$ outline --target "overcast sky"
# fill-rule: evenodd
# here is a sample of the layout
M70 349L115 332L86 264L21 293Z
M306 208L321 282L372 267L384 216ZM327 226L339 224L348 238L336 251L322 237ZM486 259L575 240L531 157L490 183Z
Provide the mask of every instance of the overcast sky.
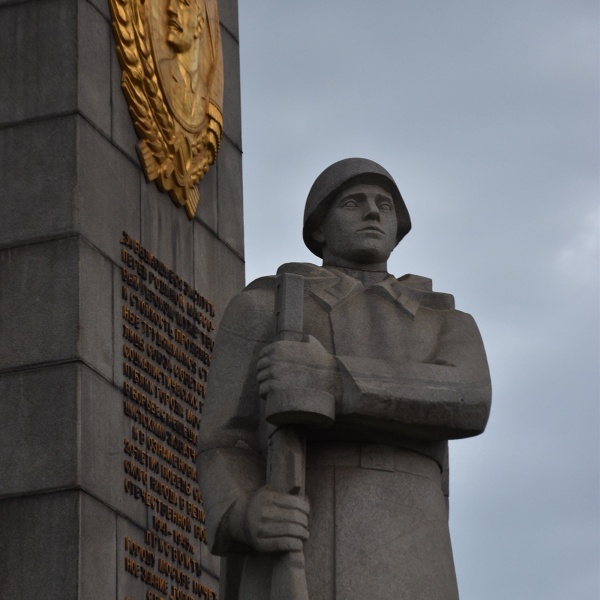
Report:
M491 368L494 393L490 423L482 437L451 443L451 529L462 600L599 600L599 567L599 383L599 66L598 2L594 0L454 0L306 0L302 2L243 0L240 4L245 209L247 280L275 272L281 262L318 260L301 243L301 224L305 197L316 176L333 161L358 155L378 161L394 175L411 213L414 229L395 251L389 266L394 275L413 273L432 277L435 290L454 293L457 307L474 315L481 329Z

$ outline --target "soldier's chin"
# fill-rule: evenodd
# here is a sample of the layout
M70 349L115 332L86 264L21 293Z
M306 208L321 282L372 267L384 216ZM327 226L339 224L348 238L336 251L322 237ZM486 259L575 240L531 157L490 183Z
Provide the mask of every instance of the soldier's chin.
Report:
M167 37L167 42L170 47L176 52L181 52L181 40L179 34L171 30L170 30Z
M171 30L167 37L167 43L175 53L183 54L192 47L192 43L186 43L186 41L182 39L180 32L173 31Z

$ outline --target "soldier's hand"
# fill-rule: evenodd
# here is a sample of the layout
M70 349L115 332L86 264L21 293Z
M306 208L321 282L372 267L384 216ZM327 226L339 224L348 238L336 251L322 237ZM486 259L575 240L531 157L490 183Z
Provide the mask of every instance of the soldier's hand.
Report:
M252 547L259 552L264 553L284 552L301 550L303 542L309 537L308 524L309 504L306 499L294 495L277 492L267 487L263 487L253 494L238 501L231 516L230 527L234 536Z
M257 363L257 377L259 384L259 392L262 397L266 397L271 391L279 391L291 388L301 388L321 390L337 397L339 386L339 375L335 358L325 350L318 340L311 336L307 336L306 341L297 342L293 341L277 341L268 345L262 350Z

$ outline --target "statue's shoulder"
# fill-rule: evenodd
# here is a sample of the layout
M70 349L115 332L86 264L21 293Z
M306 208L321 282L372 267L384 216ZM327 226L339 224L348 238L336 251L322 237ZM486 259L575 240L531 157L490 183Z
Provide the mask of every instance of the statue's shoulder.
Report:
M317 281L328 280L336 280L338 277L326 268L309 263L294 263L286 263L280 266L277 272L278 275L285 274L287 273L300 275L307 280L313 280Z
M452 294L433 291L433 284L430 278L412 274L406 274L396 280L397 284L410 293L419 303L421 307L437 310L453 310L455 306L454 298Z

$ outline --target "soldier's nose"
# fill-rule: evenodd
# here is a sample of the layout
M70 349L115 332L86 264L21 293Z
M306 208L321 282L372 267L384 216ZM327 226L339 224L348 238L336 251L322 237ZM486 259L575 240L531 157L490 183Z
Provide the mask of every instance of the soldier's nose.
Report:
M364 219L371 219L380 220L380 211L374 199L367 199L365 207L365 212Z

